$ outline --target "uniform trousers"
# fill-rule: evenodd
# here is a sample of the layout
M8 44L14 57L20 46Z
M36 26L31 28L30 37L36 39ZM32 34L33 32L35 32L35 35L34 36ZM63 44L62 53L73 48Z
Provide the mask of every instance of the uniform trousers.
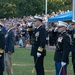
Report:
M46 75L44 73L44 69L43 64L44 66L43 60L44 62L44 56L39 56L41 57L36 58L38 57L34 57L34 60L36 72L37 75Z
M72 52L72 61L73 67L74 75L75 75L75 52Z
M2 63L2 59L0 57L0 75L3 75L3 68Z
M5 54L5 63L6 75L13 75L12 70L12 54L6 53Z
M61 67L61 62L55 62L55 63L56 75L59 75L59 74ZM63 67L62 68L60 75L68 75L67 74L67 65Z

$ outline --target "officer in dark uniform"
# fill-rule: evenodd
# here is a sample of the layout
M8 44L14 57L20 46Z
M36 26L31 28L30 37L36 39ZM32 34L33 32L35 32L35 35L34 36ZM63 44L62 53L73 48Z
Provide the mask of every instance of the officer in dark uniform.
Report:
M0 75L3 75L4 68L2 63L3 61L4 54L5 42L5 37L1 30L2 30L2 25L0 23Z
M44 65L43 67L44 63L43 65L44 57L46 54L45 46L46 40L46 31L44 27L43 25L42 27L42 19L37 16L35 16L34 23L35 28L36 27L33 33L33 39L31 52L31 56L35 57L34 58L34 60L36 72L37 75L45 75L44 72Z
M54 58L55 63L56 75L67 75L67 65L69 61L68 62L69 57L70 56L68 56L71 48L70 41L70 35L66 32L67 24L67 23L59 21L57 27L58 25L58 31L60 34L58 36L56 45L56 49L55 53Z
M71 23L73 24L71 26L73 30L71 31L72 39L72 45L71 49L72 53L72 61L74 74L75 75L75 23Z

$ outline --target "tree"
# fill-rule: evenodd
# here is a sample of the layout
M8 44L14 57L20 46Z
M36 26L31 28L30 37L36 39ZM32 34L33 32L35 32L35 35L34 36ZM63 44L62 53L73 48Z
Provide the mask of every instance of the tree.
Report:
M0 18L5 18L6 16L6 18L15 16L17 14L16 9L16 5L12 3L7 3L1 2L0 5Z
M68 2L68 0L48 0L48 13L55 12L57 12L59 9L64 10L72 10L72 1ZM66 2L69 3L71 3L67 5Z
M33 15L37 13L37 14L41 14L43 11L43 0L26 0L22 1L23 0L19 1L18 5L17 6L17 7L19 11L19 13L18 11L19 15L23 15L21 16L26 15Z
M25 16L39 14L45 13L45 0L0 0L0 18L2 18L7 17L5 18L12 17L21 17L25 15ZM49 14L54 11L56 12L57 11L60 9L63 10L72 10L72 0L48 0L48 12Z
M8 18L9 17L15 17L13 16L17 15L16 9L16 5L12 3L7 3L3 5L3 6L5 10L4 12L4 16Z

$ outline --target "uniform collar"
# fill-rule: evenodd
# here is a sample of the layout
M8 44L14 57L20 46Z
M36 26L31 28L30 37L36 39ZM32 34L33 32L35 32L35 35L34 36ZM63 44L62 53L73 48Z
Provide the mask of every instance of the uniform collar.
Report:
M36 28L38 29L42 26L40 25Z
M11 27L8 31L9 33L11 29L12 31L12 28Z
M62 34L61 35L67 32L65 31L60 33Z

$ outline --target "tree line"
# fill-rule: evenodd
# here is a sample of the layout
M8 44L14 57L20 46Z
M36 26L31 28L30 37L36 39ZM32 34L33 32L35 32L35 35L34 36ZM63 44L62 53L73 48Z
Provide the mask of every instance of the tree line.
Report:
M0 0L0 18L4 18L7 17L5 18L14 17L21 17L25 15L26 16L38 14L42 14L45 13L45 0ZM48 14L52 13L50 12L55 12L59 10L59 9L64 10L72 10L72 0L48 0Z

